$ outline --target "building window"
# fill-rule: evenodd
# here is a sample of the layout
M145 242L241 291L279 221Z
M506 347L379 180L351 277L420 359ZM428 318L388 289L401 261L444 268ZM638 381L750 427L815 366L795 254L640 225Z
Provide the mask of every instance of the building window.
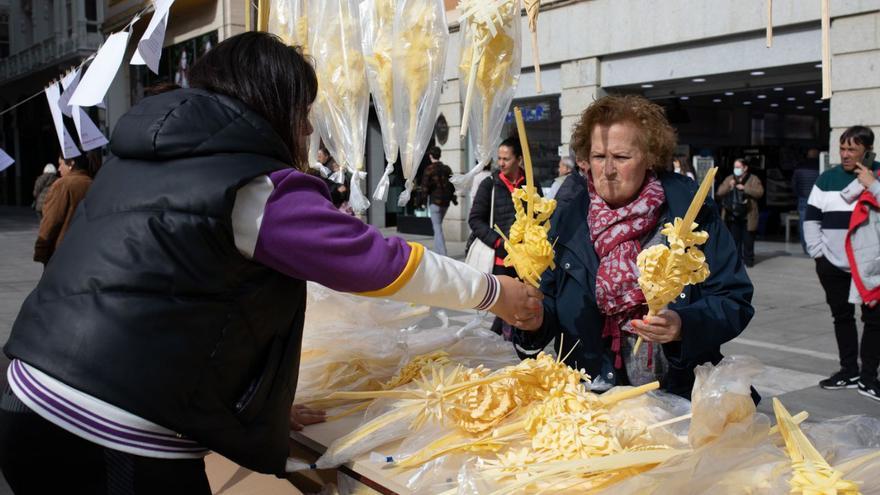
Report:
M67 31L67 36L72 37L73 33L73 29L75 20L73 12L73 6L71 0L67 0L65 3L65 12Z
M513 106L519 106L522 111L530 148L535 180L544 187L549 187L553 180L557 175L561 129L561 112L559 108L559 95L550 95L518 99L513 102L502 129L502 138L518 135L513 113Z
M98 32L99 23L98 18L97 0L85 0L85 6L86 28L87 32Z
M9 15L8 9L2 8L0 11L0 58L4 58L9 56Z

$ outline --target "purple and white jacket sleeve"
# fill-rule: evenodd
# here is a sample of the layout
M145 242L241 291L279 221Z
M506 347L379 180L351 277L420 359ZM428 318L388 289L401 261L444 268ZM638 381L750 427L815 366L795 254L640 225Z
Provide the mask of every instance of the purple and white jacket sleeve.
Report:
M378 230L354 217L339 212L331 203L326 185L319 179L292 169L288 169L255 178L237 192L232 217L235 245L244 256L294 278L316 282L335 290L453 309L490 309L500 296L500 282L492 275L484 274L465 264L424 249L422 245L394 237L385 238Z

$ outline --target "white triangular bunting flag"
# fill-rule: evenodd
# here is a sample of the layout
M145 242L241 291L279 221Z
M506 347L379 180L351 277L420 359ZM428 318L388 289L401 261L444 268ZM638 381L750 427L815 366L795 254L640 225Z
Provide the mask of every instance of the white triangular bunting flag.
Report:
M80 79L80 74L81 68L78 68L64 76L61 81L61 85L64 90L59 100L59 108L64 115L69 117L73 116L69 103L70 99L79 83Z
M53 82L45 91L60 147L64 158L73 158L81 154L72 138L63 123L63 115L58 105L60 97L59 82Z
M130 36L130 31L123 31L112 34L100 49L73 94L69 102L71 106L87 107L96 105L102 101L118 71L120 65L125 54L127 43Z
M109 142L89 117L85 110L79 107L72 107L73 111L73 119L78 135L82 151L88 151L105 145Z
M155 3L155 9L152 17L143 35L140 40L130 63L133 65L147 65L153 73L158 74L159 70L159 63L167 25L169 12L171 6L175 0L157 0Z
M0 171L4 170L13 164L16 161L1 148L0 147Z

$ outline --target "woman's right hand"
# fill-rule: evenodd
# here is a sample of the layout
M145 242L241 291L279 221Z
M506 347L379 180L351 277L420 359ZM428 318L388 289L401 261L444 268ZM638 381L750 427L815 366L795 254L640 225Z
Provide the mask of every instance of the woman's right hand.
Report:
M490 311L498 316L513 326L523 330L537 330L541 326L543 319L543 293L536 288L508 276L498 275L497 278L501 287L501 292L497 301Z

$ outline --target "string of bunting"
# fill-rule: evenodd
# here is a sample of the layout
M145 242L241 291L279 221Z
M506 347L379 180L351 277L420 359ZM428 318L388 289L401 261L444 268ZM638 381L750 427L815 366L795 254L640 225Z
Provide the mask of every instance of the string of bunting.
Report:
M41 90L0 112L0 116L12 111L42 94L46 95L62 154L66 159L80 155L80 149L86 151L103 146L109 142L82 108L93 106L103 107L103 100L124 58L133 26L145 15L152 11L154 14L144 32L130 61L131 65L147 65L152 72L157 73L170 9L175 0L156 0L136 13L121 30L110 35L98 50L54 79ZM63 123L63 115L72 119L79 138L80 146L76 145ZM0 148L0 171L10 166L15 161Z

